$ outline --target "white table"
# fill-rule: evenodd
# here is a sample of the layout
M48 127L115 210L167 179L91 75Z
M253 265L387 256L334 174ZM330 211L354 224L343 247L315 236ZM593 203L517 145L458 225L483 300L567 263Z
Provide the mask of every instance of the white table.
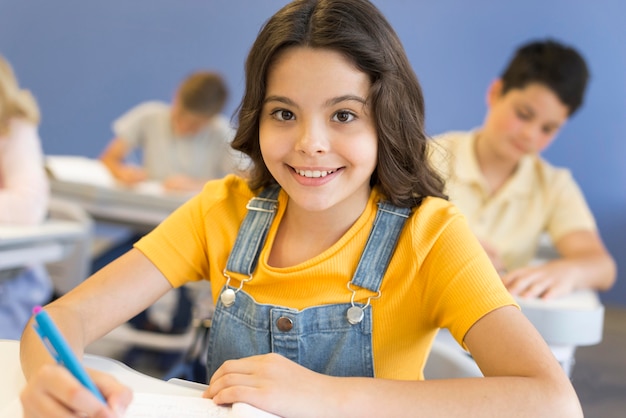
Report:
M84 229L82 225L76 222L66 221L49 220L40 225L32 226L18 226L0 225L0 270L11 269L38 263L47 263L61 260L68 254L75 242L83 237Z
M163 381L140 373L113 359L86 354L84 358L84 366L109 373L133 389L144 392L151 393L197 397L202 394L201 386L190 382L183 384L181 380L176 383ZM21 409L19 402L19 394L25 384L25 380L21 370L19 358L19 342L12 340L0 340L0 381L0 418L16 417L15 413Z
M562 345L585 346L597 344L602 341L604 314L604 307L595 291L583 290L571 294L550 300L534 299L516 299L522 311L542 335L549 345Z
M602 340L604 316L604 307L595 291L583 290L561 297L547 300L539 299L527 299L517 298L516 300L525 315L540 333L567 374L570 375L574 364L574 355L577 347L598 344ZM449 355L448 351L452 348L459 353L466 353L446 329L441 329L437 335L434 348L439 351L435 353L435 361L441 363L442 349L445 361ZM480 370L469 365L463 359L461 372L473 376L481 376ZM439 377L451 377L445 375L448 365L444 364L444 368L431 366L428 372ZM459 375L455 368L455 376Z
M87 367L109 373L135 391L135 398L142 394L172 395L193 398L200 398L206 386L201 384L174 379L166 382L140 373L115 360L103 357L91 355L84 355L83 364ZM26 382L22 372L19 360L19 342L11 340L0 340L0 394L0 418L15 418L23 416L19 395ZM235 403L227 417L248 418L281 418L244 403ZM207 399L203 399L202 410L195 410L193 416L217 416L212 408L219 408ZM189 403L196 403L201 399L188 399L182 398L186 401L182 404L178 398L176 402L177 407L187 408ZM167 407L171 409L172 405L167 403L170 396L161 396L157 398L150 398L151 402L165 399ZM182 412L176 416L187 416L186 411L175 410ZM139 416L145 416L142 412ZM223 416L220 412L219 416Z
M106 186L50 179L51 190L53 195L76 203L83 207L90 215L96 219L130 227L136 230L145 232L150 230L160 223L172 212L192 196L188 193L163 192L154 184L145 184L141 187L131 188L126 188L119 186Z
M158 224L174 210L191 197L190 193L165 192L159 182L146 182L130 187L120 185L101 161L81 156L53 155L46 155L46 168L50 175L51 190L53 195L79 204L94 218L128 226L143 232L151 229Z

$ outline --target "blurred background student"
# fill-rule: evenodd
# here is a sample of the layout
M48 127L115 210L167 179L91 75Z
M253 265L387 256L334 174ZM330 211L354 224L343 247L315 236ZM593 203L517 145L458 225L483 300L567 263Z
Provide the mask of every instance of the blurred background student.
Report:
M40 114L36 101L29 91L21 89L10 64L4 57L0 55L0 225L34 225L43 221L46 215L49 201L49 187L43 163L43 154L38 129ZM32 265L26 267L0 271L0 339L19 339L24 326L30 317L33 306L46 304L52 296L52 283L43 265Z
M486 96L487 111L482 126L466 132L448 132L434 137L432 161L446 179L446 192L453 203L461 209L511 294L526 298L555 298L580 289L609 290L615 281L616 267L597 230L595 220L580 189L569 170L553 166L539 155L556 137L559 131L582 104L589 76L586 60L574 48L551 39L529 42L519 47L501 75L488 88ZM576 347L571 345L551 345L551 350L569 376L573 367ZM537 262L538 250L547 236L557 254L551 254L550 259ZM443 332L439 337L442 342L447 340Z
M217 73L203 71L193 73L184 80L175 93L172 103L150 101L138 105L116 120L113 125L114 137L99 158L107 166L116 179L126 184L132 184L146 180L160 181L166 190L191 191L199 191L207 180L220 178L236 169L238 163L230 146L234 133L228 119L221 114L228 95L228 90L221 76Z
M113 122L114 136L99 158L122 184L131 185L145 181L155 181L160 183L165 191L194 193L200 191L206 182L237 171L243 161L241 155L229 146L235 132L229 120L221 113L228 98L228 89L222 77L217 72L197 71L185 78L178 87L170 104L158 101L143 102L132 109ZM193 295L187 287L177 288L169 300L140 313L129 322L135 328L159 333L178 334L186 332L192 322L194 311L193 307L198 295ZM142 235L134 234L94 260L92 268L94 272L129 250ZM125 355L125 361L132 365L147 353L139 349L132 349ZM158 357L165 370L177 357L177 353ZM210 295L201 297L206 300Z
M510 292L521 297L553 298L580 289L608 290L615 281L616 267L597 230L594 218L579 187L567 169L555 167L541 157L540 153L549 146L563 126L582 104L589 76L587 65L580 53L570 46L549 39L530 42L519 47L503 72L488 88L486 98L488 109L482 126L468 132L448 132L435 137L433 160L445 176L450 199L462 210ZM532 263L544 234L548 235L558 253L557 257L540 264Z

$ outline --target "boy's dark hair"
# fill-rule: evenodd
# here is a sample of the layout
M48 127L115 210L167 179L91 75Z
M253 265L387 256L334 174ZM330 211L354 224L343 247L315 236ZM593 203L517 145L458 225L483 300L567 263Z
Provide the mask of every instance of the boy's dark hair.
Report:
M221 112L225 104L228 95L228 91L225 82L219 74L212 72L207 72L203 71L193 73L183 81L178 90L178 97L183 108L188 111L199 114L211 117Z
M295 46L329 49L340 53L354 63L357 69L368 75L372 83L368 98L376 126L378 138L378 163L370 181L371 186L377 186L390 201L398 206L411 207L418 206L424 196L445 197L443 193L444 183L431 167L427 157L427 139L424 128L424 102L421 88L398 37L386 19L375 6L366 0L296 0L286 5L265 23L253 45L246 61L246 90L239 108L239 127L232 144L234 148L250 156L253 163L250 175L250 188L256 189L276 182L263 162L259 141L259 118L266 92L267 75L278 55L287 48Z
M503 94L512 89L521 89L532 83L540 83L551 89L568 108L570 117L582 104L589 76L589 72L585 60L574 48L562 44L556 41L548 39L543 41L534 41L519 47L501 77L503 84Z

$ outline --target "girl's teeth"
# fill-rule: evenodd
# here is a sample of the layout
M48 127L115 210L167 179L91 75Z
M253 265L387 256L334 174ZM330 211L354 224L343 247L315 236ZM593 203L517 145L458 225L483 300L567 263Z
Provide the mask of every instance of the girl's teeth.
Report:
M306 177L313 178L324 177L327 175L332 173L332 171L322 171L314 170L316 171L308 170L296 170L299 175Z

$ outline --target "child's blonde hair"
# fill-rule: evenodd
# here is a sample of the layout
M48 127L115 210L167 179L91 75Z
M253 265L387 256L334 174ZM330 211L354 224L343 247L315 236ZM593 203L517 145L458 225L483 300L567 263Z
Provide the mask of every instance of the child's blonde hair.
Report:
M36 101L32 94L27 90L21 89L15 76L12 68L8 61L0 54L0 133L8 133L10 119L19 118L25 119L34 124L38 124L40 120L40 112Z

